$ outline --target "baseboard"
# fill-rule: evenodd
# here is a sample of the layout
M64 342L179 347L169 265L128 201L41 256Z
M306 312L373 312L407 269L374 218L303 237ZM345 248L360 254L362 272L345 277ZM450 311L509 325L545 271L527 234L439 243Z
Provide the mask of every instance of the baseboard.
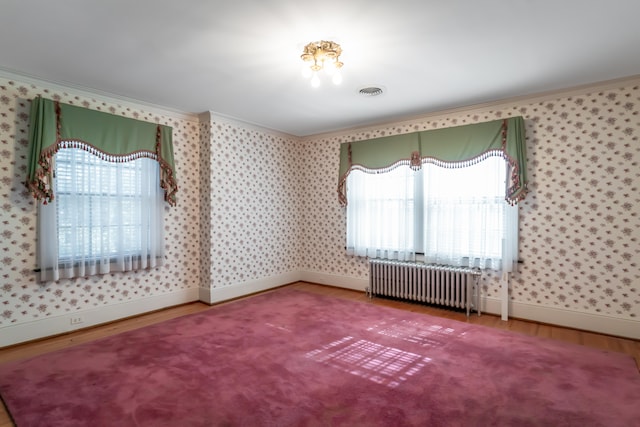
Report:
M364 292L369 283L368 279L357 278L310 271L301 271L299 280L314 283L333 286L355 290Z
M217 288L199 288L200 301L211 304L236 298L271 289L291 283L302 281L345 288L360 291L364 291L368 284L368 280L364 279L309 271L292 271L290 272L265 278Z
M7 346L73 331L160 309L196 301L198 300L198 291L196 287L176 292L139 299L122 303L89 309L41 319L16 325L12 325L0 328L0 347ZM79 319L78 323L72 324L72 319Z
M301 280L299 271L293 271L278 275L221 287L207 289L205 288L200 288L199 295L201 301L208 304L212 304L244 296L278 287L283 285Z
M640 340L640 321L614 318L609 316L592 314L522 303L509 302L509 317L527 320L605 334L615 336ZM492 298L482 298L481 307L484 312L501 315L501 300Z

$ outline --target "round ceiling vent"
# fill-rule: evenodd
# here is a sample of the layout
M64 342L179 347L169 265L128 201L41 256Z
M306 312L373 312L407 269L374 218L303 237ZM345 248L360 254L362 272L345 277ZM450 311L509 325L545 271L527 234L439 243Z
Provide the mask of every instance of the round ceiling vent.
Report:
M369 97L378 96L382 94L383 94L383 89L379 87L375 87L374 86L370 87L366 87L362 88L357 92L361 95Z

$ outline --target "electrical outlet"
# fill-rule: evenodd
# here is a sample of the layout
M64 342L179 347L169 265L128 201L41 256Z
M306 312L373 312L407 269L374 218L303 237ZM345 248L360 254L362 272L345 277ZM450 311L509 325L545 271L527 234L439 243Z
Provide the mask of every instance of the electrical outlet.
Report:
M83 322L83 318L80 316L70 317L70 323L71 325L75 325L82 324Z

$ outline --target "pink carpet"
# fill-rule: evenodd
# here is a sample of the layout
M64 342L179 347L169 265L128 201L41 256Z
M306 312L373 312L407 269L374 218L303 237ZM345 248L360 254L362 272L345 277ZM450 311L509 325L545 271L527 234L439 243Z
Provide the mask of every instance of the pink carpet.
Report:
M22 361L0 366L0 394L18 426L455 426L640 426L640 375L633 359L626 355L555 342L444 319L285 288L195 314Z

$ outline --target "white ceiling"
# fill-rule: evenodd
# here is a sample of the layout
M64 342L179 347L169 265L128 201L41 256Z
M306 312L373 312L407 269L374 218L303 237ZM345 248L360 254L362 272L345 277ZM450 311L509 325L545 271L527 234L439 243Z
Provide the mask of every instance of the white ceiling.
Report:
M212 112L297 136L301 136L409 118L430 112L561 89L640 74L640 0L326 0L322 1L250 0L0 0L0 69L54 83L101 92L186 113ZM300 54L305 43L322 39L335 41L343 45L343 84L334 87L327 79L319 89L311 89L308 79L302 78ZM367 86L381 86L386 92L379 97L362 97L357 90Z

